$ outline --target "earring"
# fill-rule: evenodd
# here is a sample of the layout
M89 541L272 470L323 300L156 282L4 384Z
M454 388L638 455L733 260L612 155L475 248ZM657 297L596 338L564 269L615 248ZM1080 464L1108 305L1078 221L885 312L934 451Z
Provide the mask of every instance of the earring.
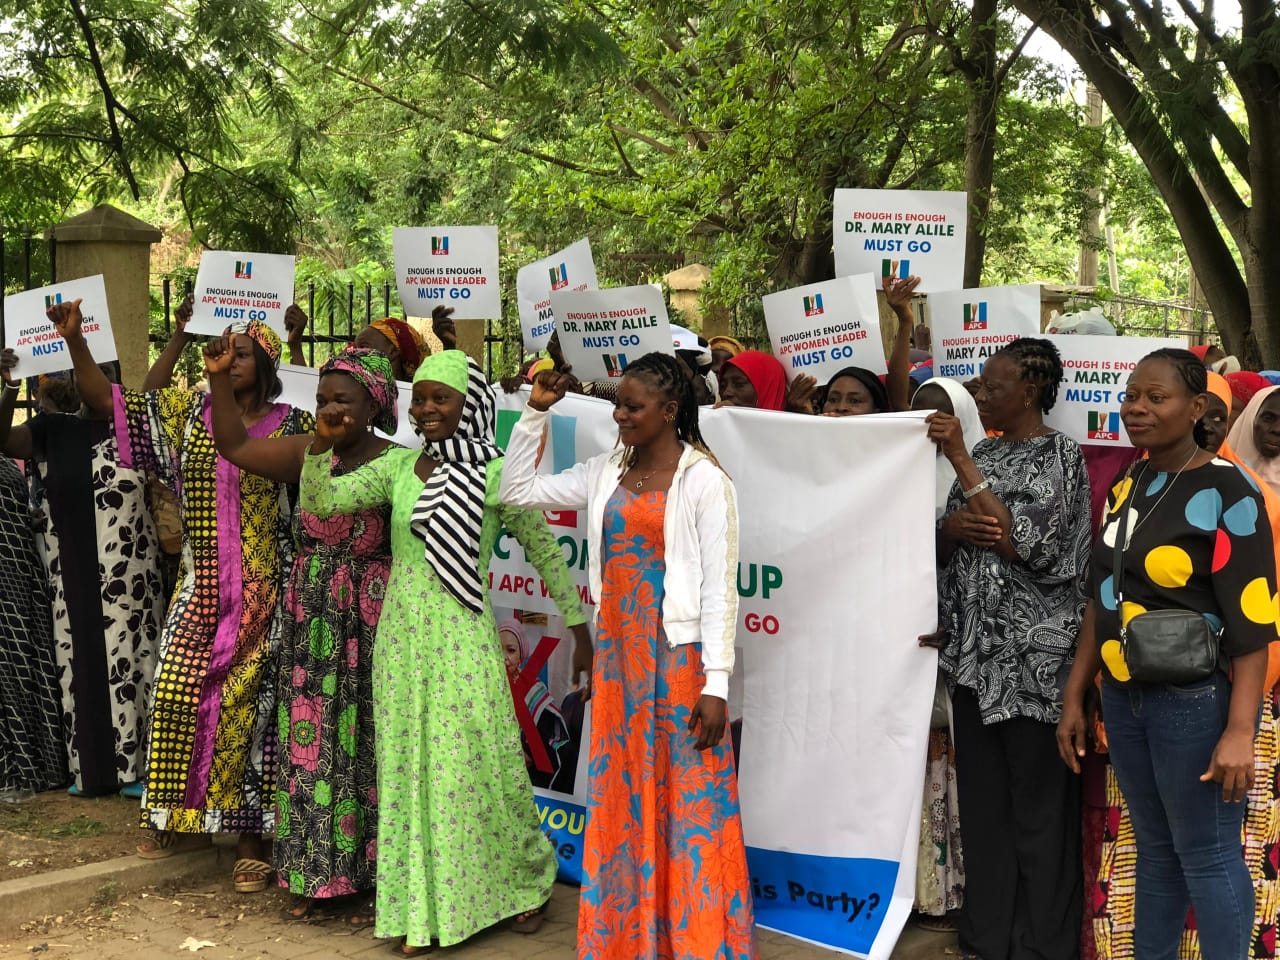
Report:
M1029 409L1030 405L1030 400L1028 399L1024 401L1024 409Z
M674 415L668 415L664 418L665 422L669 424L674 422Z

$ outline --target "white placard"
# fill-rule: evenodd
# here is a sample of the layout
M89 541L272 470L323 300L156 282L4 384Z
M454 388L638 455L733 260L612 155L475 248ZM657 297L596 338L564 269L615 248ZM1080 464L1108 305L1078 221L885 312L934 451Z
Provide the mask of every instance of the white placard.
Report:
M531 352L543 351L555 329L555 320L551 305L551 294L558 292L580 292L599 288L589 239L584 238L547 257L528 264L517 271L517 300L524 350Z
M12 372L15 379L66 370L73 366L64 341L45 314L49 306L81 299L82 325L81 329L94 360L103 363L117 359L117 350L110 322L104 281L101 274L12 294L4 298L6 345L13 349L19 362Z
M870 274L860 274L808 285L767 295L762 298L765 317L774 355L784 364L789 382L800 374L807 374L824 383L839 370L851 366L863 367L877 375L888 372L881 335L875 278Z
M1040 337L1040 313L1041 297L1039 285L1027 285L939 291L929 294L927 304L932 340L935 375L965 381L980 375L985 359L1009 341L1023 337Z
M432 227L403 227L393 229L393 248L397 287L406 316L429 317L434 307L444 305L454 309L454 320L501 318L498 229L494 226L436 226Z
M1082 444L1128 448L1131 444L1120 420L1120 407L1128 378L1139 361L1153 351L1163 348L1187 349L1186 338L1158 338L1075 335L1048 335L1048 339L1057 347L1062 358L1064 372L1055 406L1045 417L1045 423Z
M551 294L551 306L556 317L561 348L576 377L583 382L621 376L628 362L651 352L674 354L674 344L662 291L653 285L645 285L573 293L555 292Z
M216 251L206 251L201 257L195 286L192 317L185 330L196 335L220 336L231 323L259 320L265 323L285 339L284 312L294 299L295 256L290 255Z
M879 284L884 277L921 276L917 293L962 288L967 222L967 197L964 191L928 191L849 189L835 189L833 213L835 269L838 276L871 272Z
M307 411L315 412L319 369L286 364L282 364L278 371L283 390L277 402L283 402ZM397 381L398 392L397 399L397 432L391 437L381 431L374 431L405 447L413 448L422 447L422 439L415 433L415 425L409 416L412 388L411 384Z
M935 556L931 537L936 453L928 443L920 413L824 419L736 407L701 412L702 433L736 486L741 525L738 573L739 615L735 677L745 680L738 786L756 916L759 925L845 952L887 960L912 908L929 717L936 674L936 653L914 639L936 628ZM555 473L614 448L617 436L610 403L571 394L552 408L539 471ZM493 606L553 612L546 585L528 563L519 544L504 530L498 537L488 573ZM581 592L587 592L586 510L547 516ZM499 397L498 440L504 443L529 398L527 389ZM575 811L540 796L549 829L571 822ZM838 569L824 559L843 549L851 563ZM566 841L580 850L580 836ZM572 868L562 853L561 871Z

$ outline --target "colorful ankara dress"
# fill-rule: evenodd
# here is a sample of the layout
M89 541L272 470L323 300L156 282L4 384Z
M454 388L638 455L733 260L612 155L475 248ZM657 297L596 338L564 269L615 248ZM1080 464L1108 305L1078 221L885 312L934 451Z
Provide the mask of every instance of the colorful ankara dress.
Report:
M120 465L115 434L109 423L65 414L40 415L28 423L41 496L36 506L48 515L42 539L52 592L55 648L62 699L63 724L69 736L71 774L78 789L89 796L111 793L144 777L147 711L166 599L161 588L159 541L145 495L145 476Z
M280 653L278 713L280 764L277 788L277 828L273 857L280 885L305 898L328 898L372 889L376 875L377 797L371 665L374 639L386 591L390 566L390 509L383 506L322 519L299 508L293 515L298 552L287 584L283 636ZM353 348L337 355L322 367L319 374L344 373L366 389L379 410L371 424L389 434L396 432L396 384L390 363L381 354ZM350 471L336 453L331 463L335 477Z
M206 394L176 389L136 392L115 387L115 419L121 465L153 473L180 496L183 520L182 575L162 631L155 681L142 826L189 833L270 831L274 826L276 656L279 648L282 575L292 561L291 508L287 487L242 471L216 454L212 436L210 401ZM274 404L267 415L248 429L250 437L265 438L312 432L314 417L286 404Z
M54 659L47 577L38 555L31 526L27 481L14 462L0 455L0 791L48 790L66 782L66 759Z
M307 455L302 476L300 506L322 518L390 504L393 561L372 655L378 790L376 936L405 937L410 945L455 944L504 919L538 908L549 899L556 870L555 854L541 827L521 749L519 731L493 614L483 585L500 528L521 543L569 625L586 620L562 553L540 513L503 506L498 499L502 460L492 457L480 463L475 558L469 584L458 584L462 565L447 568L443 576L416 526L446 517L454 527L452 503L435 503L424 519L422 503L470 465L465 447L492 447L494 400L481 372L457 350L428 356L416 378L441 381L468 396L462 423L455 437L427 448L438 465L426 485L414 469L424 451L395 448L346 475L331 478L329 454ZM434 537L448 541L457 530L432 530Z
M687 728L691 709L702 693L705 680L699 643L669 646L663 627L665 492L634 494L619 486L604 511L602 591L598 611L591 705L590 773L578 931L578 956L583 960L740 960L755 957L752 903L739 813L733 755L727 727L721 744L699 753Z

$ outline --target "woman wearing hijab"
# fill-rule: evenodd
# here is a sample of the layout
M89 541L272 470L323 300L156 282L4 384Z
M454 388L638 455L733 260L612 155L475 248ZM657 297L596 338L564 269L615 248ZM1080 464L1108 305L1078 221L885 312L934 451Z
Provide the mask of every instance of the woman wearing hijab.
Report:
M941 673L935 698L935 715L929 738L919 852L917 864L915 909L924 919L918 922L921 927L938 930L950 930L955 928L945 917L963 905L964 871L955 770L955 754L947 716L949 700ZM966 448L969 452L986 436L973 398L958 381L948 378L934 378L921 385L912 400L912 410L932 410L958 418ZM942 520L957 477L954 467L939 449L936 463L935 520Z
M1274 791L1280 764L1280 692L1274 687L1280 675L1280 662L1274 642L1269 651L1269 665L1259 727L1254 739L1254 778L1246 799L1243 846L1255 893L1254 934L1248 960L1269 960L1277 956L1275 938L1267 934L1276 924L1276 904L1280 902L1280 882L1275 871L1280 837L1280 801ZM1098 960L1133 960L1134 887L1131 880L1136 851L1131 815L1110 763L1105 767L1106 790L1105 827L1102 831L1100 867L1094 876L1085 875L1089 901L1093 904L1092 924ZM1274 539L1280 529L1280 498L1256 477L1225 441L1227 419L1232 397L1230 386L1220 374L1207 372L1209 404L1196 437L1205 450L1244 469L1263 495ZM1201 955L1196 927L1190 916L1182 934L1181 958L1195 960Z
M771 355L758 351L744 351L724 361L719 371L720 391L720 406L752 407L760 409L780 411L786 409L787 387L785 370L781 362Z
M886 412L892 409L886 387L879 377L865 368L847 367L834 374L825 387L821 415L832 417L844 417Z
M503 460L494 442L495 398L479 367L461 351L447 350L425 358L414 377L411 413L426 444L422 450L391 449L340 477L333 475L331 450L363 427L350 413L325 407L302 472L300 507L322 519L390 504L392 565L372 658L379 809L376 932L379 937L404 937L399 954L410 957L429 951L433 940L447 947L509 917L519 933L537 930L557 871L554 852L541 829L519 742L519 731L488 596L487 569L501 527L518 539L583 647L591 649L577 592L558 545L539 513L504 507L497 498Z
M392 317L386 317L373 321L356 336L353 345L375 351L386 357L391 363L395 379L406 382L420 365L423 356L430 352L425 339L417 330L406 322Z
M45 411L23 424L12 425L17 390L8 377L16 356L7 349L0 360L0 375L7 385L0 406L0 447L7 456L31 463L34 509L47 517L39 536L52 594L54 640L65 738L68 748L74 796L99 796L121 792L141 798L144 771L147 710L165 601L159 569L159 541L147 502L144 474L121 466L111 421L80 416L81 400L70 378L50 379L41 394L61 401L55 412Z
M1224 378L1230 386L1233 399L1228 422L1229 429L1235 426L1237 421L1256 394L1273 386L1267 379L1258 374L1251 371L1238 371L1225 374Z
M261 834L274 829L274 786L275 652L278 647L283 574L293 561L289 498L282 484L243 472L217 455L211 433L211 397L195 391L170 389L139 392L113 387L94 362L81 331L82 315L77 301L50 308L49 316L68 347L83 402L96 415L113 418L122 465L155 474L182 498L184 574L163 628L155 680L142 822L152 832L137 848L142 858L159 859L174 854L179 834L241 833L233 879L239 893L265 889L272 867L262 859ZM273 402L281 389L277 374L281 338L263 323L252 321L227 327L233 350L229 377L236 407L249 436L264 438L310 432L314 420L308 412Z
M390 561L389 508L381 506L323 519L298 509L294 516L294 533L299 549L287 581L283 635L279 659L277 717L280 765L277 792L277 829L273 858L279 883L299 899L282 914L287 921L307 918L317 900L371 891L375 880L377 803L371 670L373 640L388 582ZM317 411L336 410L351 416L360 427L333 449L332 471L340 476L381 455L393 444L374 433L394 434L397 427L397 387L389 359L374 350L351 347L321 366L317 382ZM260 440L249 437L236 411L229 379L229 348L225 340L214 340L204 348L212 399L214 434L220 456L244 470L282 483L297 484L312 434ZM353 913L349 921L356 927L373 924L371 899Z
M1230 428L1227 441L1233 451L1275 492L1280 493L1280 388L1268 384L1252 394L1239 417ZM1230 375L1225 378L1232 386L1233 395L1237 395L1236 375Z
M709 338L708 345L712 355L712 373L718 375L723 364L728 360L746 351L745 346L738 340L729 336L719 335Z
M531 728L521 727L521 738L525 761L532 784L536 787L572 792L572 783L561 783L562 772L571 767L562 754L573 746L565 719L556 705L546 685L535 673L525 674L522 669L530 653L523 624L514 618L499 624L498 631L508 678L517 704L523 704L530 718Z

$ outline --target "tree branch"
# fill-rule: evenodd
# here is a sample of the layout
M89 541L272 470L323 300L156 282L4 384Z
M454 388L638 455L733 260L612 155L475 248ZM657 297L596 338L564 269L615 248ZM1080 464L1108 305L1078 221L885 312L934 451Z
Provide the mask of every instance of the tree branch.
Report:
M119 106L105 72L97 46L92 26L78 0L69 0L70 7L84 38L92 67L97 83L104 100L108 123L111 133L111 145L114 149L134 201L139 200L141 196L140 188L125 151L122 134L117 119L116 110Z

